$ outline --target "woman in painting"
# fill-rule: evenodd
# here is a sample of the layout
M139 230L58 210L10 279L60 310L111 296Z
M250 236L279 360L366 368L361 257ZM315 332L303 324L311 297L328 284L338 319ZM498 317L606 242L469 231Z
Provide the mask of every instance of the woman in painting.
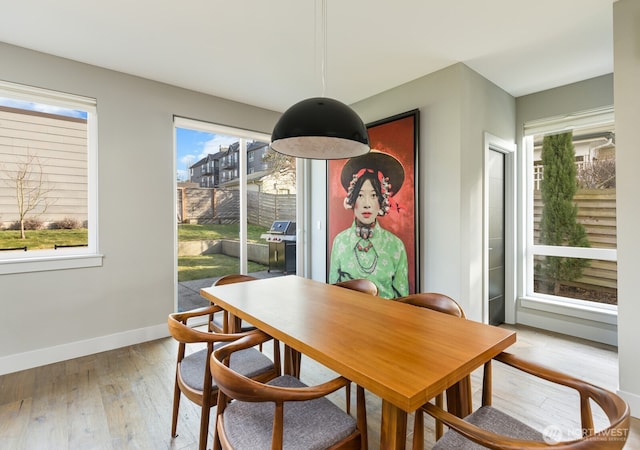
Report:
M398 192L404 180L404 170L399 161L391 155L373 150L368 154L350 159L342 169L341 183L347 193L343 204L345 209L353 211L354 219L350 227L339 233L334 239L331 252L329 282L333 283L350 279L367 278L377 285L380 297L393 298L408 295L409 291L407 254L402 240L391 232L381 227L377 219L386 215L390 209L389 197Z

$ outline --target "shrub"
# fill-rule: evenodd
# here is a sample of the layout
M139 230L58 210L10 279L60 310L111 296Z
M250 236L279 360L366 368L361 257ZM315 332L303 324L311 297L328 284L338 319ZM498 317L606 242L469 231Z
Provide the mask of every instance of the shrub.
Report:
M54 222L52 228L57 229L75 229L82 228L81 222L74 218L66 217L62 219Z
M24 220L24 229L27 230L40 230L44 228L44 222L40 219L36 217L30 217L25 219ZM20 229L20 223L18 220L15 224L15 229Z

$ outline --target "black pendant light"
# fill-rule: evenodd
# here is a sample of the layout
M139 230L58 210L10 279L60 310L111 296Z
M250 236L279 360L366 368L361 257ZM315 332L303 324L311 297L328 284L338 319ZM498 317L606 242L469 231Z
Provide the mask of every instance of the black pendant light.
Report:
M365 154L370 150L367 130L362 120L350 107L340 101L322 96L303 100L295 104L285 111L273 129L271 140L271 148L280 153L295 157L324 160L349 158ZM322 0L322 20L323 40L326 39L326 2ZM326 42L323 41L322 77L324 94L326 47Z
M304 100L293 105L283 114L273 129L271 147L277 152L296 157L315 159L335 159L348 158L364 154L369 151L368 136L367 130L362 120L351 108L339 101L324 97L317 97Z

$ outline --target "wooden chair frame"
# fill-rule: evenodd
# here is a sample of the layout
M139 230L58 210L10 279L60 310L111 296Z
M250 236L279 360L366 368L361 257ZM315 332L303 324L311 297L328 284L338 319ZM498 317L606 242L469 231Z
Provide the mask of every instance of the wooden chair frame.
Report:
M442 422L468 439L488 448L497 450L550 448L568 450L583 450L587 449L614 450L623 448L628 436L630 421L630 410L628 404L616 394L587 382L524 359L509 353L504 352L493 359L534 376L576 390L580 398L580 416L582 429L585 434L582 438L553 444L542 442L516 439L500 435L477 427L431 403L424 405L422 409L437 420ZM490 406L492 394L492 376L491 361L485 365L484 372L482 402L483 406ZM599 405L609 419L610 426L595 432L590 400Z
M432 292L417 293L395 299L398 302L429 309L461 318L466 318L462 307L452 298L444 294ZM424 418L422 410L418 409L415 413L414 422L414 431L413 442L414 450L422 448L424 437ZM453 397L450 393L447 398L453 403L459 401L463 401L470 404L471 400L471 383L469 375L462 381L466 386L466 398ZM443 435L444 431L443 423L436 419L435 426L435 431L436 439L438 439ZM442 393L435 397L435 405L442 408L444 398Z
M243 337L249 333L228 334L205 331L200 331L189 326L187 321L199 317L208 316L207 321L211 322L214 314L223 310L219 306L214 305L180 313L173 313L168 316L168 327L171 335L179 342L178 349L174 391L171 436L177 438L177 425L181 393L201 407L201 418L199 438L199 450L205 450L207 445L210 411L211 407L215 406L217 402L217 389L212 389L212 380L210 368L210 359L215 343L222 342L231 342ZM193 388L184 382L181 370L181 363L186 355L186 344L202 343L206 345L207 353L205 363L203 387L202 391ZM274 347L273 370L262 373L256 379L266 381L281 375L281 364L278 340L274 340Z
M234 343L215 350L211 358L211 370L216 383L219 387L214 444L214 450L229 450L233 448L225 433L224 412L228 403L232 400L247 402L274 402L275 408L271 449L282 449L284 437L283 433L284 403L289 402L310 400L323 397L345 386L350 381L343 377L338 377L319 385L302 388L289 388L266 385L256 380L250 379L235 372L228 367L229 359L234 351L258 345L271 337L257 329ZM352 434L333 446L332 449L354 449L367 450L366 415L364 411L364 396L358 400L357 429Z
M213 319L209 323L209 330L220 333L229 333L232 328L243 332L254 330L255 326L248 326L244 328L241 328L242 322L240 319L235 318L233 325L230 321L230 314L225 310L223 310L223 325L221 328ZM258 278L250 275L240 274L230 274L221 277L214 282L212 286L219 286L236 283L257 280Z

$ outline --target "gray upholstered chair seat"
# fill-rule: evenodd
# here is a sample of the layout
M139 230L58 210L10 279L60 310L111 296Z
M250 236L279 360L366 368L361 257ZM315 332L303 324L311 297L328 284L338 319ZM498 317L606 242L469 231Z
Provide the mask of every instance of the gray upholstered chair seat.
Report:
M325 449L345 438L356 430L356 420L324 397L316 399L298 402L285 402L284 407L284 449L297 449L304 450ZM223 411L226 435L234 449L271 449L273 420L275 405L270 402L256 403L233 401ZM277 386L298 388L307 386L296 378L289 376L282 376L272 380L266 384ZM236 354L231 358L232 364Z
M247 377L252 378L273 368L273 361L253 347L236 352L231 360L231 368L235 371ZM183 381L189 386L198 390L203 390L204 372L206 367L207 349L205 349L195 352L185 357L181 363L181 370ZM214 344L214 348L219 348L226 343L220 343ZM216 386L214 381L212 381L212 386Z
M543 442L543 435L538 431L502 412L489 406L483 406L465 418L466 421L483 429L501 435L520 439ZM453 430L449 430L438 440L433 448L435 450L470 450L483 449L486 448L469 440Z

